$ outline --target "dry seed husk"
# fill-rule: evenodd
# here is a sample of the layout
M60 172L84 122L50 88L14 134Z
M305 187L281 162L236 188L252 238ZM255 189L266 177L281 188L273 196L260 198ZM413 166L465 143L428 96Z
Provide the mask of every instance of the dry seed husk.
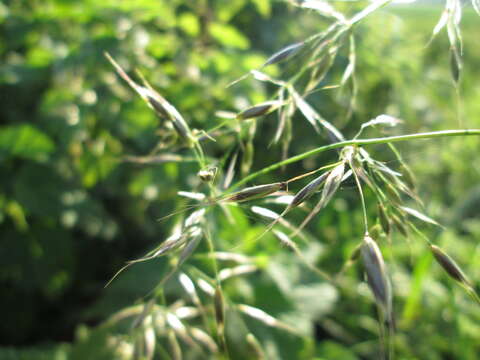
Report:
M274 183L255 186L246 188L240 191L230 195L226 197L223 201L236 202L246 201L258 198L264 197L275 192L286 189L286 182L277 182L279 183Z
M452 258L448 255L439 247L431 244L430 248L436 260L449 275L455 280L467 286L471 286L470 282L466 276L460 268Z
M251 107L246 109L239 113L236 117L239 120L243 120L257 117L265 115L275 110L279 107L285 102L274 99L273 101L268 101Z
M391 288L387 273L386 267L380 250L376 242L367 234L364 238L361 252L363 261L367 275L368 283L377 303L381 305L387 314L391 315L391 303L392 299Z
M292 44L280 50L274 54L267 60L263 66L263 67L274 64L278 63L291 57L295 55L305 44L304 42L302 42L298 43Z

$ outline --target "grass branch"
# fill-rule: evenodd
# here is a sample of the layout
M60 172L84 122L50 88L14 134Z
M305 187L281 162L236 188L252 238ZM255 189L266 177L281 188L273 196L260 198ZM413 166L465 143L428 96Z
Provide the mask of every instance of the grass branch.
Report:
M284 166L294 163L326 151L345 147L346 146L362 146L378 144L385 144L397 142L424 139L430 139L455 136L469 136L471 135L480 136L480 129L465 129L461 130L447 130L431 132L419 133L369 139L357 139L344 141L322 146L273 164L247 176L231 186L229 190L232 190L240 186L245 184L261 175L264 175Z

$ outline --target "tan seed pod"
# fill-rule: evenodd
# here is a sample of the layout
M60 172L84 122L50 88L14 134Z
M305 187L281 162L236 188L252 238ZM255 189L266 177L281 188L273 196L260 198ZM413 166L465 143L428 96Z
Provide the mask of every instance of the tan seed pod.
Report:
M223 201L234 202L239 202L251 200L264 197L278 191L285 190L287 185L285 182L277 182L279 183L274 183L255 186L246 188L240 191L230 195L223 199Z
M279 100L275 100L271 101L268 101L251 107L246 109L239 113L236 117L238 120L242 120L259 117L267 114L275 110L284 104L284 102Z
M435 245L431 244L430 248L436 260L447 273L455 280L467 286L471 287L471 283L463 272L453 259L442 250L442 249Z

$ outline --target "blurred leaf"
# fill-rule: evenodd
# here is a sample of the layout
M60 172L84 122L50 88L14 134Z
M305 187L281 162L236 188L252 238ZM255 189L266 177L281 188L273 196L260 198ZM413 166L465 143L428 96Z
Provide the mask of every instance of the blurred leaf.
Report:
M17 125L7 126L0 128L0 159L10 156L16 156L35 160L44 159L48 156L47 155L54 151L55 147L54 143L48 136L29 124L23 124L21 125Z
M194 37L198 35L199 34L200 26L198 19L194 14L190 13L184 13L179 17L178 21L179 27L184 31L190 36Z
M218 23L211 23L209 27L209 31L211 36L216 40L223 46L237 48L243 50L247 49L249 46L249 40L240 32L234 27L230 25Z

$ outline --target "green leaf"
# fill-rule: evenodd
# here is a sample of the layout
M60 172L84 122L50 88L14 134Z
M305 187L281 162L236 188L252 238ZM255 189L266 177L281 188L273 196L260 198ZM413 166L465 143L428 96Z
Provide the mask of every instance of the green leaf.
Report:
M194 37L198 35L199 34L200 26L198 19L194 14L190 13L185 13L179 16L178 23L179 27L187 34L190 36Z
M4 127L0 129L0 159L7 157L16 156L30 159L39 160L45 159L49 153L53 152L55 148L53 141L46 135L31 125L25 124L21 125L17 125Z
M270 15L271 11L270 1L268 0L253 0L253 2L258 11L262 16L266 18L267 17Z
M217 23L212 23L209 28L210 35L221 44L225 46L230 47L236 48L244 50L249 47L249 40L240 32L234 27L229 25Z

